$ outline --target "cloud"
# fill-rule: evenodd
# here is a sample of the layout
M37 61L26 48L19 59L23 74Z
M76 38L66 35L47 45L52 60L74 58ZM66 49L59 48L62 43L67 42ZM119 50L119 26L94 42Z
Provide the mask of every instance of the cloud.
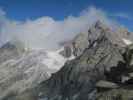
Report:
M0 27L1 25L0 34L0 46L8 41L18 41L22 43L25 47L32 48L41 48L49 50L51 50L59 48L59 43L65 41L70 40L75 37L75 36L81 32L87 32L89 27L95 22L98 20L100 20L107 24L109 24L111 23L106 16L106 13L101 10L92 6L82 11L77 17L73 16L69 16L63 20L55 20L51 17L46 16L32 20L27 20L23 22L21 21L13 21L7 18L5 12L2 10L0 10Z
M109 15L112 17L117 17L126 19L131 20L133 20L133 17L129 14L121 12L117 12L119 13L113 13Z

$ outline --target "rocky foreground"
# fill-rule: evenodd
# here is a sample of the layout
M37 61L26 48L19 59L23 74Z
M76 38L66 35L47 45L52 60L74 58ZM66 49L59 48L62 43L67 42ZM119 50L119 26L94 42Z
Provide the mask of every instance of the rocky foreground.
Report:
M131 41L127 40L127 38L129 34L129 32L125 31L113 31L99 22L96 23L96 24L89 29L88 34L87 40L88 41L84 40L81 42L86 44L84 45L80 46L80 43L76 37L74 45L73 52L76 57L76 58L70 61L67 61L63 67L57 72L53 74L52 75L51 77L44 81L40 83L36 86L33 88L26 89L25 91L20 93L12 92L3 97L2 100L133 100L133 46Z

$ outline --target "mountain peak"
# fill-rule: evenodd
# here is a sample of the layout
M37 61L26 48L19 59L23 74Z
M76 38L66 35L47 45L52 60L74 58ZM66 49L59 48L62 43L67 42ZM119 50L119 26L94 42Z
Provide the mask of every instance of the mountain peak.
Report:
M99 20L97 21L96 22L94 25L95 28L100 29L108 29L107 25L103 24L105 23L103 22Z
M8 42L6 43L0 48L5 49L13 49L17 47L10 42Z
M127 40L129 40L130 35L130 31L129 33L125 28L120 27L116 27L118 28L114 30L109 26L100 21L98 21L93 25L92 26L88 31L88 40L90 44L97 40L97 39L102 37L103 35L105 37L114 44L116 44L122 47L127 45L127 42L126 44L124 40L123 42L123 38Z

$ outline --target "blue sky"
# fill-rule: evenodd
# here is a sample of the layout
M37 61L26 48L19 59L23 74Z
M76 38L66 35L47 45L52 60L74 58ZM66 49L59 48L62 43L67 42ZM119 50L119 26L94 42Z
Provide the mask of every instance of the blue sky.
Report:
M77 15L80 11L86 8L90 5L93 5L97 7L112 13L116 12L122 12L127 13L132 15L133 14L132 9L133 11L133 5L132 7L133 1L131 0L0 0L0 5L7 13L7 14L10 18L24 20L22 19L29 18L34 18L42 16L51 16L58 19L61 19L71 14L73 15Z
M98 8L102 9L107 12L111 14L116 14L117 16L110 16L115 19L121 23L122 23L125 25L130 28L133 28L132 25L131 21L133 21L132 19L128 19L128 17L132 17L133 15L133 0L0 0L0 7L5 11L8 18L18 20L35 19L39 17L45 16L49 16L57 20L61 20L68 16L68 15L72 15L77 16L82 10L87 8L88 6L92 5ZM121 17L117 15L117 13L121 13L122 14L120 15L124 17Z

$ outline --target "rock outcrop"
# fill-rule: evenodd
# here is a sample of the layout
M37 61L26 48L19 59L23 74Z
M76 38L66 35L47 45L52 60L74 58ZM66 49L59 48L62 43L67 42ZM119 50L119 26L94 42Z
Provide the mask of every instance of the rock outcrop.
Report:
M74 37L73 40L62 43L60 44L64 46L64 49L59 53L61 54L65 57L69 58L69 57L73 56L76 57L80 56L83 52L88 46L89 44L88 37L88 33L80 33Z

